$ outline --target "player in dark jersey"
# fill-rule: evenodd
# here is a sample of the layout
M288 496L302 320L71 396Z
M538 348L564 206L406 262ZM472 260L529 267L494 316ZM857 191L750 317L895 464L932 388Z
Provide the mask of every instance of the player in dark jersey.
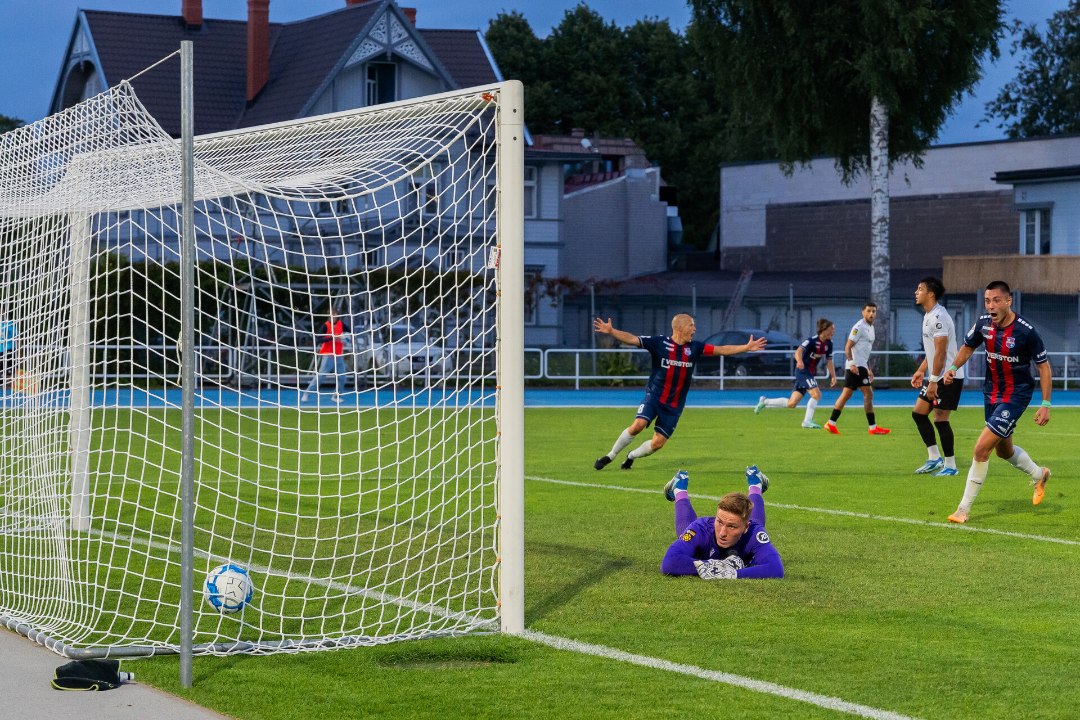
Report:
M746 344L716 346L693 340L696 327L693 318L686 314L677 314L672 320L672 336L639 336L613 328L610 318L606 321L599 318L594 320L594 331L610 335L620 343L641 347L651 353L652 369L643 401L638 408L635 420L618 438L609 453L598 458L594 463L594 468L600 470L614 460L620 451L632 442L633 438L656 420L653 437L630 452L620 467L625 470L631 469L634 460L652 454L661 448L673 434L682 412L698 358L704 355L729 355L760 350L765 347L766 339L751 336Z
M824 360L827 368L831 387L835 387L837 381L834 362L832 358L835 329L833 322L825 318L820 318L817 323L817 334L803 341L794 352L796 371L793 384L793 389L789 398L768 398L761 396L755 408L755 413L760 413L765 407L780 407L795 408L807 392L810 396L801 426L807 429L818 429L822 427L813 422L813 416L822 395L816 379L819 363Z
M975 445L972 465L968 473L964 494L956 512L947 518L951 522L964 523L986 476L989 458L992 451L1029 476L1034 487L1032 503L1037 506L1042 502L1050 472L1048 468L1038 466L1023 449L1013 443L1012 434L1019 419L1030 403L1036 385L1030 369L1032 361L1037 365L1042 402L1033 419L1038 426L1049 423L1052 386L1052 372L1042 339L1032 324L1012 310L1012 294L1008 284L1002 281L994 281L987 286L984 293L985 314L979 317L966 335L964 342L943 377L945 385L952 383L958 370L981 344L985 346L986 371L983 389L985 425Z
M685 471L678 471L665 488L665 497L675 503L675 521L676 539L669 547L662 561L661 572L670 575L697 575L705 580L782 578L784 574L783 564L765 529L765 509L762 494L768 487L770 481L755 465L746 468L748 493L729 493L720 499L715 516L697 517L690 502L687 490L689 477Z

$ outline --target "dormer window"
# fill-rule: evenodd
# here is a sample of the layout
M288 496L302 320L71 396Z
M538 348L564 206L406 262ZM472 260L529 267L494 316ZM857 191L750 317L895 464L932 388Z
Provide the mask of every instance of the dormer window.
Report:
M371 106L394 101L396 97L396 66L392 63L368 63L366 78L366 105Z

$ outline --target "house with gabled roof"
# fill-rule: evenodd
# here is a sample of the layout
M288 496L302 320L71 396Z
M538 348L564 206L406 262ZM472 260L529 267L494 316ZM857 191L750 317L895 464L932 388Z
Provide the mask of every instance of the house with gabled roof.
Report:
M391 0L343 0L341 9L284 24L270 21L270 0L249 0L247 21L204 18L201 0L177 0L181 15L157 15L99 10L78 11L49 110L55 114L128 78L140 100L168 134L180 135L179 62L157 63L189 39L194 46L195 132L200 135L276 123L502 81L503 77L479 30L420 28L416 11ZM525 177L525 263L528 276L551 280L620 277L660 271L667 266L668 206L659 196L659 170L593 173L588 183L578 182L581 165L597 157L575 139L577 150L534 146L526 130ZM548 346L564 344L563 308L559 298L534 298L528 305L526 344ZM283 238L278 259L286 263L291 249ZM388 262L390 258L365 256L367 262Z

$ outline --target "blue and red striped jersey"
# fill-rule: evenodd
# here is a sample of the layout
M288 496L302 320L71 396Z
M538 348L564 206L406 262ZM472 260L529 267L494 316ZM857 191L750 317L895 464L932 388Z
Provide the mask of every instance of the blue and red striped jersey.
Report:
M1041 364L1049 361L1043 341L1032 324L1017 314L1012 323L1004 327L995 326L991 315L985 314L979 317L967 334L964 341L966 345L974 349L985 344L986 360L986 370L983 390L987 402L994 404L1000 403L1029 401L1036 386L1036 381L1031 371L1031 363Z
M817 334L802 342L800 346L803 350L802 358L806 372L813 376L817 374L819 362L823 360L827 362L833 351L833 342L830 340L821 340Z
M697 362L705 350L706 344L700 341L693 341L684 345L676 344L669 336L640 336L641 347L650 353L652 360L652 370L645 393L655 396L662 405L674 409L681 409L685 402Z

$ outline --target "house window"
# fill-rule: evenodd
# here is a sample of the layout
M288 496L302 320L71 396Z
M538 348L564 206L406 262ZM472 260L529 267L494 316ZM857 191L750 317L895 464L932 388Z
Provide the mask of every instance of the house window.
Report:
M524 325L529 326L536 326L539 321L539 305L544 299L544 286L542 273L544 266L525 266L525 280Z
M439 189L445 182L445 164L438 162L432 162L417 169L413 174L411 180L411 189L414 194L416 207L426 213L438 213L440 208L440 198Z
M368 63L366 77L366 105L371 106L394 101L396 97L396 66L391 63Z
M1022 210L1021 235L1021 255L1049 255L1051 251L1051 208L1036 208Z
M537 168L534 166L526 166L524 169L524 218L537 218Z

